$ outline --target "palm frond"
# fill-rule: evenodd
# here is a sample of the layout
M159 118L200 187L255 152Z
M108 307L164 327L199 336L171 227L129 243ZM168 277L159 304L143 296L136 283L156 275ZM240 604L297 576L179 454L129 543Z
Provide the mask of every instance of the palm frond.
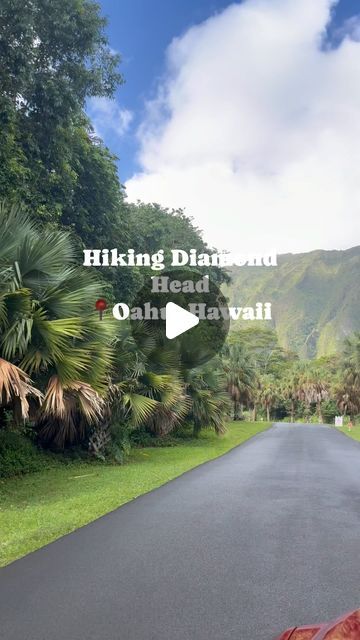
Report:
M0 359L0 404L5 405L11 403L15 398L20 400L21 414L24 419L28 417L29 413L29 409L28 396L32 396L41 401L43 397L40 391L33 386L29 377L25 372L13 364L1 358Z

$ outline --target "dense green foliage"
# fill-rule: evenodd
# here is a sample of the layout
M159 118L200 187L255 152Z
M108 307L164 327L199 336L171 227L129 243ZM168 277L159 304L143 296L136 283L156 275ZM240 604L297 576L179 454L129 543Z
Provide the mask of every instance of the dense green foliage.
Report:
M273 310L273 326L277 332L280 344L284 349L296 351L301 358L311 358L331 355L342 348L343 336L359 329L360 271L360 248L356 247L345 251L314 251L306 254L286 255L279 256L277 267L257 267L235 268L230 271L233 279L228 292L232 304L253 304L260 300L271 301Z
M101 287L92 274L76 266L71 242L65 232L49 229L40 231L19 208L0 205L0 403L13 407L15 421L32 415L44 436L51 436L59 445L85 432L84 424L100 418L102 407L101 393L106 390L108 371L111 361L109 342L113 334L111 325L107 322L99 323L93 311L93 299L101 293ZM36 399L36 406L29 406L30 398ZM36 384L30 382L30 375Z
M99 14L99 6L91 0L66 0L58 4L48 0L3 1L0 7L0 55L2 62L0 73L0 197L24 203L36 221L60 226L73 231L80 262L82 248L117 248L122 252L131 247L140 252L154 252L161 248L195 248L203 251L206 247L198 231L182 212L170 212L155 205L129 205L117 175L116 159L95 135L90 122L84 111L87 99L96 96L111 98L122 78L118 71L119 57L110 50L105 33L106 20ZM118 300L129 302L148 275L139 269L110 269L100 269L102 275L111 285L108 295Z
M83 443L97 458L110 455L120 462L128 450L131 431L141 426L158 435L164 435L189 416L194 407L177 363L163 356L161 365L146 353L136 352L128 337L115 334L115 325L107 321L99 323L93 302L102 295L114 300L130 301L150 274L140 269L80 269L82 248L116 247L122 252L131 247L140 252L155 252L162 248L185 248L207 249L200 234L183 212L167 211L155 205L127 203L117 175L116 159L95 135L84 111L87 99L94 96L112 97L116 86L123 81L118 71L119 57L111 52L104 31L106 22L100 15L98 5L90 0L66 0L62 3L39 0L12 3L6 0L0 6L0 53L4 64L0 72L0 196L2 200L0 215L0 402L12 411L13 427L23 418L29 419L41 441L62 448L73 443ZM201 397L210 393L200 375ZM214 428L222 430L222 416L214 418ZM215 276L220 281L227 278L215 269ZM218 413L216 402L207 405Z
M12 409L14 425L24 418L31 420L40 440L62 448L66 445L83 442L96 457L103 459L109 454L120 463L129 449L129 435L132 430L141 426L158 435L167 435L181 422L191 421L196 434L204 427L213 426L216 432L223 433L226 407L226 398L220 372L204 369L194 372L183 368L171 348L158 347L150 340L150 351L137 348L126 326L124 330L116 322L105 319L100 323L93 302L101 293L101 284L92 271L75 265L73 246L68 235L51 227L40 230L21 209L3 204L0 208L0 331L0 399L2 405Z
M1 125L0 166L0 188L3 196L19 198L29 205L35 214L47 220L60 221L64 210L70 207L75 215L73 192L80 182L84 170L78 170L78 165L84 154L79 143L89 128L84 121L83 110L87 98L91 96L111 96L121 77L117 70L119 58L110 51L104 32L105 21L99 14L99 6L87 0L64 0L60 3L49 0L2 0L0 8L0 56L2 61L0 75L0 121Z
M49 460L45 454L40 451L29 439L18 433L2 429L0 432L0 478L2 478L29 473L31 472L40 471L49 467Z
M336 415L341 415L348 419L355 420L360 411L360 333L355 333L346 340L342 351L332 356L309 360L300 360L295 353L284 351L279 345L276 331L254 326L250 329L239 330L231 334L225 352L224 365L228 381L228 390L234 405L234 417L241 420L244 408L255 419L260 414L268 420L272 419L281 420L333 423Z

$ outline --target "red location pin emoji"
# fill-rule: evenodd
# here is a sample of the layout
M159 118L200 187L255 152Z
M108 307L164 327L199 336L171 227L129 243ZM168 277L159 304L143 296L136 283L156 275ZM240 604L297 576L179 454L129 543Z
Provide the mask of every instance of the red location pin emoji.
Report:
M107 307L107 303L105 299L101 298L96 301L95 306L96 310L99 311L99 317L101 321L103 318L103 313L106 309Z

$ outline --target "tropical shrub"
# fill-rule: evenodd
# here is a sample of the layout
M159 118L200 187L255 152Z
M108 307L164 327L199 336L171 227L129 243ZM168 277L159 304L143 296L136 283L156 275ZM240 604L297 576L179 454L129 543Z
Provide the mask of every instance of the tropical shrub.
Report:
M184 377L186 396L188 404L188 409L185 418L186 421L190 421L193 426L193 434L196 438L202 429L207 428L213 428L217 434L223 434L226 430L226 417L229 411L229 400L228 395L225 390L225 378L223 372L210 365L201 368L188 370L184 372Z
M39 426L41 438L54 441L59 447L82 438L87 425L100 418L103 406L102 396L105 392L110 371L112 351L110 344L114 333L114 326L108 321L99 322L93 303L102 293L100 282L91 273L76 265L73 246L68 234L58 230L40 229L32 223L21 207L1 203L0 209L0 401L2 405L13 404L22 418L30 416ZM36 398L41 405L30 408L28 397Z
M50 458L43 452L29 439L22 434L4 429L0 429L0 477L8 477L42 470L48 468L53 464Z

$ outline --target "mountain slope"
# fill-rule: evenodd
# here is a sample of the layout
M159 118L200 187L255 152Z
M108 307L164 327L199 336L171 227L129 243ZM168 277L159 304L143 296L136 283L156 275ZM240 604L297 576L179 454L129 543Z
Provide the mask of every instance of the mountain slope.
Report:
M303 358L319 357L335 352L341 344L345 336L352 332L360 329L360 246L344 251L328 251L320 250L302 254L287 254L278 256L278 267L235 267L230 270L232 281L226 292L232 305L248 306L260 302L272 302L272 325L276 328L281 346L296 351ZM236 330L236 322L232 328Z

